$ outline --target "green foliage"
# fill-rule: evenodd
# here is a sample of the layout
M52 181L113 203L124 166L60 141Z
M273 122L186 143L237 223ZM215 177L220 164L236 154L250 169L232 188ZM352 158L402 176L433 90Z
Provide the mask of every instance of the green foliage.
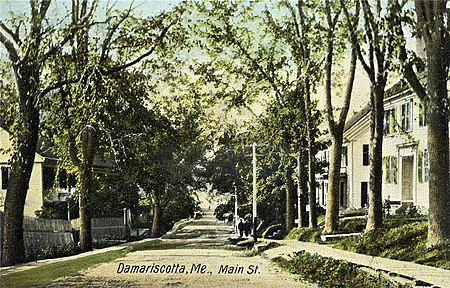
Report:
M93 241L93 248L96 249L100 249L117 245L123 242L119 240L116 240L112 239L106 240L107 239L103 240Z
M27 255L27 262L28 262L45 259L57 258L70 256L78 254L82 252L78 246L76 244L72 243L67 243L65 244L49 247L44 248L38 251L33 251Z
M65 202L45 202L41 209L36 211L35 210L35 214L38 218L47 219L58 219L67 220L67 203Z
M63 266L60 262L48 264L34 268L14 273L7 274L2 276L2 284L8 287L46 287L55 279L72 275L78 272L102 263L114 261L116 259L124 256L129 250L122 249L124 250L113 251L99 254L95 254L65 261Z
M132 209L132 213L135 214L136 207L138 206L140 197L139 192L139 188L134 184L127 181L122 173L109 175L103 175L97 178L97 187L96 191L92 196L92 204L94 208L92 216L95 217L123 217L123 209L126 208Z
M302 227L298 228L296 228L292 229L286 237L286 239L291 239L291 240L295 239L300 241L316 243L321 243L322 241L320 237L321 233L321 229L314 229Z
M342 218L347 217L361 216L365 216L366 215L366 211L364 209L360 208L350 208L352 209L347 209L343 211L340 214L340 215Z
M221 221L226 220L224 216L224 214L229 213L233 213L234 209L234 206L232 202L230 201L226 202L228 203L223 203L218 205L215 209L214 214L219 221Z
M180 193L177 198L172 199L166 206L162 218L162 232L168 231L173 227L174 223L178 222L179 220L188 218L193 216L194 212L197 208L197 202L191 194L185 193Z
M236 135L237 132L234 127L228 127L218 140L218 146L213 156L202 163L203 168L199 175L203 181L205 181L211 184L211 189L220 194L234 194L236 191L238 195L238 202L245 203L247 199L246 190L248 191L249 185L246 179L247 176L251 170L250 166L251 162L249 158L245 156L240 144L240 140Z
M354 219L346 219L344 218L339 220L339 233L346 233L363 232L366 227L367 221L367 219L362 219L358 218Z
M426 248L426 243L428 226L427 222L422 219L418 218L403 219L399 217L399 219L392 219L386 223L386 227L377 231L367 232L355 237L346 238L333 245L334 247L358 253L395 259L405 261L410 261L422 264L448 269L450 268L450 245L446 245L430 248Z
M450 270L450 245L448 244L446 245L442 245L434 247L431 249L427 249L425 254L423 252L416 258L415 262L421 264L432 266L444 269Z
M335 260L331 258L323 257L316 254L312 255L304 251L294 253L292 260L287 260L280 258L276 261L278 265L292 273L300 275L301 278L320 285L320 287L372 287L376 288L383 287L396 287L395 283L389 281L383 278L374 276L360 269L358 265L339 260Z

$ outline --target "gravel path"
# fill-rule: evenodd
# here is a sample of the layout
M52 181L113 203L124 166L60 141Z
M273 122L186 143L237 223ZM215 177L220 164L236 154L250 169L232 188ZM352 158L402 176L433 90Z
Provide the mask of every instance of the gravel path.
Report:
M215 220L211 212L205 214L203 218L191 222L162 241L165 249L139 251L128 254L124 257L109 263L105 263L75 276L58 279L51 287L189 287L272 287L313 287L310 285L299 282L293 276L281 271L269 260L259 256L250 257L246 256L245 251L238 251L229 244L227 240L232 234L234 228Z

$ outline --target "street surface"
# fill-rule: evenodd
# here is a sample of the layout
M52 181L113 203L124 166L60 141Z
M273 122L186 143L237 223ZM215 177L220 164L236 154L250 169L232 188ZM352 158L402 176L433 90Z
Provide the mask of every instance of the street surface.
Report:
M294 276L282 271L271 261L260 256L248 257L245 251L238 250L226 240L233 235L233 226L229 226L216 220L211 212L206 212L203 218L194 220L162 240L163 249L139 251L131 253L110 263L106 263L83 272L78 275L57 280L51 287L210 287L272 287L312 287L311 285L298 282Z

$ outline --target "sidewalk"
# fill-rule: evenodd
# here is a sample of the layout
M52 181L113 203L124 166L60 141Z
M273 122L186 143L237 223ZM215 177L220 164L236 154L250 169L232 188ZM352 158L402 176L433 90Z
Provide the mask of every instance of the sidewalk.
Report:
M154 238L152 239L146 239L134 242L128 242L114 246L104 248L100 249L95 249L95 250L71 256L58 258L47 259L39 260L18 265L14 266L4 267L0 267L0 277L8 274L22 271L37 267L48 264L61 262L74 259L92 255L99 254L111 251L120 250L124 249L129 246L139 243L148 241L152 241L159 238Z
M71 256L56 258L39 260L25 263L14 266L4 267L0 267L0 277L8 274L18 272L37 267L48 264L61 262L74 259L92 255L99 254L111 251L121 250L127 247L141 243L158 240L160 240L164 237L158 238L148 238L138 241L131 242L127 242L117 245L99 249L95 249L95 250L78 254ZM167 232L167 234L173 233L180 228L181 225L189 223L193 219L183 219L178 222L174 224L174 226L171 231Z
M317 254L324 257L328 257L349 262L378 271L387 273L393 276L398 276L413 281L419 286L429 286L446 288L450 286L450 271L446 270L418 264L379 257L364 255L333 248L320 244L305 242L294 240L274 240L272 241L284 245L264 252L265 256L271 259L281 256L286 256L302 250L312 254Z

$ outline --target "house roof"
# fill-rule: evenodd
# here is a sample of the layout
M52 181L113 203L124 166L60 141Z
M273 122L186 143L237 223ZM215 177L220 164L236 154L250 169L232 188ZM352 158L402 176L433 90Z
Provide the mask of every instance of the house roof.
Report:
M413 92L410 86L406 80L402 79L397 82L385 91L384 101L385 100L392 98L400 97L412 94ZM346 131L352 127L360 120L365 116L371 111L371 106L368 102L361 110L348 119L345 125L344 131Z
M371 107L369 103L368 103L358 112L348 119L343 130L346 131L352 127L360 120L365 116L371 111Z

